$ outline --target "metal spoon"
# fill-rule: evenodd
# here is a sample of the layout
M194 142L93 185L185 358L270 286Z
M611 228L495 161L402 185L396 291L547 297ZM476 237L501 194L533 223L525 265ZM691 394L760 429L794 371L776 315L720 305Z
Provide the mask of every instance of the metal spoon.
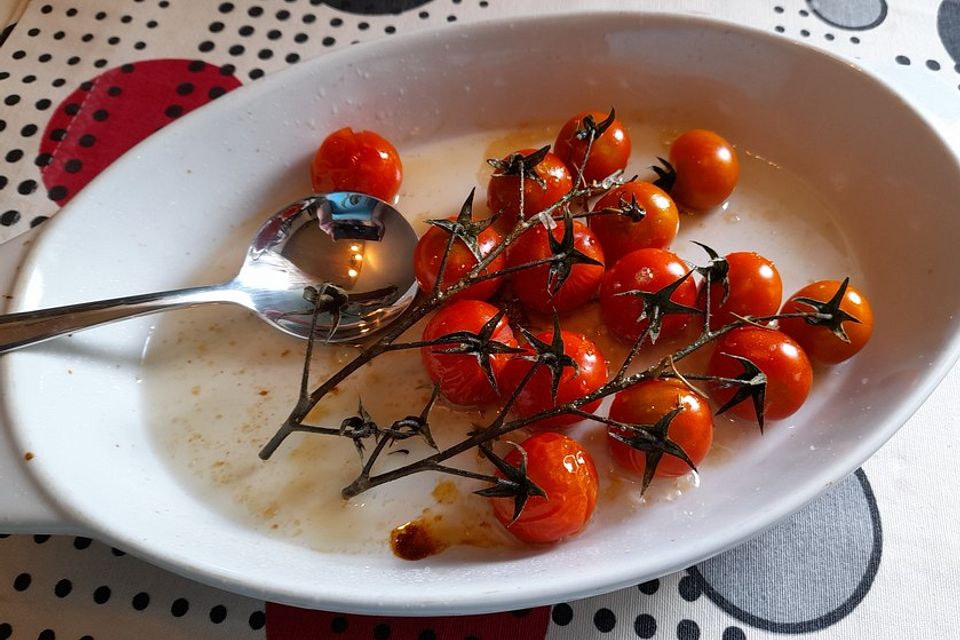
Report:
M386 326L409 306L416 294L417 287L411 259L418 235L395 208L373 197L350 191L306 197L285 207L266 221L255 235L238 275L226 283L104 300L0 316L0 354L81 329L156 312L214 302L238 304L254 311L262 320L288 334L305 339L309 336L315 310L319 308L315 328L317 338L338 342L356 341Z

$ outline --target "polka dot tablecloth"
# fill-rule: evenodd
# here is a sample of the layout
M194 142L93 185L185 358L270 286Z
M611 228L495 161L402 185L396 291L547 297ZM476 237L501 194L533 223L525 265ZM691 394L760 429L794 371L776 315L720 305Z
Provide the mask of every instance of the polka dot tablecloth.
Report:
M956 597L960 583L960 497L953 488L956 414L952 400L960 391L960 375L955 371L903 430L866 465L807 508L747 544L681 572L606 595L529 610L453 618L402 619L299 610L226 593L163 571L122 552L80 536L0 535L0 640L227 638L463 639L472 638L658 638L734 640L799 635L823 638L944 638L960 636ZM716 0L589 2L585 0L295 0L289 1L92 0L11 2L11 20L0 37L0 243L22 235L54 214L94 176L141 139L220 96L282 68L333 49L409 31L512 15L574 11L595 6L714 15L819 47L872 68L915 99L944 131L960 137L960 0Z

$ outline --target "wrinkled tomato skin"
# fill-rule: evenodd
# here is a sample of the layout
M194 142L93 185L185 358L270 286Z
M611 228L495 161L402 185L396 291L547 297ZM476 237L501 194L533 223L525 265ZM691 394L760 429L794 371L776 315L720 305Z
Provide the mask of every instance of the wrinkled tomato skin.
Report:
M604 266L581 263L572 265L570 275L552 297L548 289L549 265L542 265L515 272L510 276L514 293L524 306L537 312L548 313L554 310L563 313L578 308L597 296L604 274ZM507 266L513 267L547 258L553 255L549 242L548 232L558 241L562 239L564 232L563 224L559 223L552 231L548 231L544 225L538 224L523 233L508 251ZM582 253L603 264L605 259L601 245L587 225L573 220L574 247Z
M548 368L540 366L517 396L512 408L515 417L527 417L569 402L593 392L608 381L608 370L606 361L598 346L584 334L560 330L565 354L571 357L578 367L576 371L569 367L563 368L555 402L552 397L552 373ZM515 357L507 363L504 373L504 394L518 386L534 364L531 360ZM555 429L575 423L583 419L575 415L561 414L534 422L530 426L537 429ZM540 340L549 344L554 337L551 329L536 336ZM599 407L600 401L596 400L581 407L585 411L592 412Z
M780 306L783 290L781 277L774 263L766 258L754 252L734 252L725 256L728 266L729 294L724 302L724 289L721 283L715 282L710 285L711 328L719 328L736 320L736 316L746 316L761 317L776 314ZM706 303L706 289L701 285L699 296L699 305L702 309Z
M711 409L707 399L675 380L650 380L630 387L617 393L611 405L609 417L620 422L632 424L654 424L679 405L684 408L671 421L668 430L668 437L681 447L696 466L704 460L712 444L714 427ZM612 456L617 466L641 478L646 468L646 458L645 453L609 436L608 441ZM686 475L691 469L682 459L666 453L658 463L655 472L655 477L674 477ZM618 430L620 434L630 437L629 431Z
M844 342L827 328L810 324L800 318L784 318L779 321L780 330L790 336L799 343L813 360L826 364L835 364L845 361L860 351L870 339L874 324L874 315L867 297L855 287L849 285L840 304L840 308L858 319L859 323L851 321L843 322L842 326L851 342ZM829 301L840 288L842 282L831 280L811 283L792 295L783 306L781 313L809 312L813 310L808 305L795 301L799 296L825 302Z
M565 435L551 432L542 432L532 436L520 444L527 456L527 476L546 493L547 497L531 496L527 501L518 519L510 525L514 512L514 499L510 497L491 498L494 515L512 535L527 543L546 544L557 542L580 532L590 520L596 506L599 489L599 477L590 453L575 440ZM521 451L515 450L506 455L505 460L514 467L519 466L522 459Z
M525 176L523 186L524 199L523 206L524 219L544 210L557 202L573 188L572 177L568 168L556 155L548 152L542 161L535 167L535 171L545 183L545 187L541 187L537 182ZM491 214L498 216L497 225L502 229L511 229L520 220L520 175L505 175L499 170L495 170L488 183L487 202ZM533 153L536 149L523 149L516 152L526 156ZM507 161L511 154L502 159Z
M450 403L467 406L481 406L496 402L499 397L498 389L492 387L474 355L441 353L441 350L459 346L455 344L421 347L421 358L432 381L440 386L441 393ZM424 329L423 340L433 340L442 336L461 331L479 332L485 323L499 312L498 308L483 301L464 299L445 305L433 316ZM499 322L492 338L511 347L518 346L505 315ZM507 353L491 356L491 368L499 387L504 368L511 357Z
M662 249L648 248L634 251L620 259L605 275L600 294L600 300L602 316L609 329L620 338L629 342L636 341L649 326L648 319L639 320L644 308L642 298L631 295L617 295L623 292L633 290L656 292L684 276L690 269L677 255ZM682 332L695 314L672 314L663 319L660 340L675 336ZM688 277L670 296L671 301L692 308L696 306L697 288L692 277Z
M708 363L707 371L708 375L733 378L743 373L743 366L732 355L747 358L765 374L767 379L764 407L765 420L779 420L788 417L800 409L809 394L813 379L811 364L805 352L797 342L780 331L752 326L747 326L732 330L719 339ZM748 398L729 409L730 413L749 420L757 419L752 399ZM736 392L736 388L724 388L713 382L709 387L711 396L722 407Z
M396 148L382 136L372 131L355 131L348 126L330 134L321 144L312 160L310 173L313 190L317 193L328 193L338 191L354 191L367 194L391 203L395 202L403 176L402 162Z
M676 171L676 181L671 191L672 196L678 205L693 211L705 211L718 206L728 199L738 182L740 170L738 157L734 148L723 138L713 131L701 129L694 129L681 134L671 145L669 160Z
M594 111L581 113L567 121L558 134L552 152L566 164L572 176L576 177L580 167L583 166L583 177L586 182L601 181L619 170L624 170L629 160L631 151L631 141L627 130L621 121L615 118L608 128L590 144L590 154L584 166L584 160L589 140L576 138L577 131L581 128L584 117L590 114L597 125L607 120L608 114Z
M611 265L627 254L635 250L645 248L667 249L676 237L679 229L679 212L674 202L666 192L649 182L633 181L612 190L599 199L593 208L594 212L618 208L622 199L628 205L635 199L638 206L644 209L645 215L639 222L622 215L608 214L590 216L589 226L599 239L605 255Z
M434 292L441 263L451 234L438 227L431 226L419 240L414 251L414 263L416 279L421 290L428 294ZM444 269L443 286L449 286L467 275L478 263L475 257L463 241L456 239L452 246ZM450 300L470 299L487 300L495 294L501 285L501 277L479 282L451 297ZM502 238L499 232L491 226L479 233L480 254L485 257L500 243ZM505 254L501 252L484 271L485 274L502 270L506 262Z

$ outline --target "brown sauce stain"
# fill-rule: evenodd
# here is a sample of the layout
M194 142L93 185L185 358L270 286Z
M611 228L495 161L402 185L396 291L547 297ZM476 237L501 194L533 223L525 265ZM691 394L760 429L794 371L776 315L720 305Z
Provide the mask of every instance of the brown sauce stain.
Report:
M480 517L446 519L443 513L437 513L428 508L423 510L420 517L396 527L390 532L390 545L393 552L399 558L412 561L419 560L438 554L453 546L468 546L480 548L514 547L522 546L500 526Z
M29 451L24 454L24 460L26 461L30 461L35 458L35 454Z

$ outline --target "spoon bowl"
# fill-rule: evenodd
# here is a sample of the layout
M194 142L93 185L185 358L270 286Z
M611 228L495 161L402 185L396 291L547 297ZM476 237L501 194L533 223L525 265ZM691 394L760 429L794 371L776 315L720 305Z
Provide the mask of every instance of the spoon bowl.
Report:
M411 259L418 236L404 217L392 206L372 196L351 192L312 195L291 203L269 218L256 233L237 277L225 283L76 304L0 316L0 354L86 328L153 313L207 303L234 303L248 308L268 324L292 336L307 339L312 333L328 342L354 342L381 329L405 311L416 297L417 285Z

